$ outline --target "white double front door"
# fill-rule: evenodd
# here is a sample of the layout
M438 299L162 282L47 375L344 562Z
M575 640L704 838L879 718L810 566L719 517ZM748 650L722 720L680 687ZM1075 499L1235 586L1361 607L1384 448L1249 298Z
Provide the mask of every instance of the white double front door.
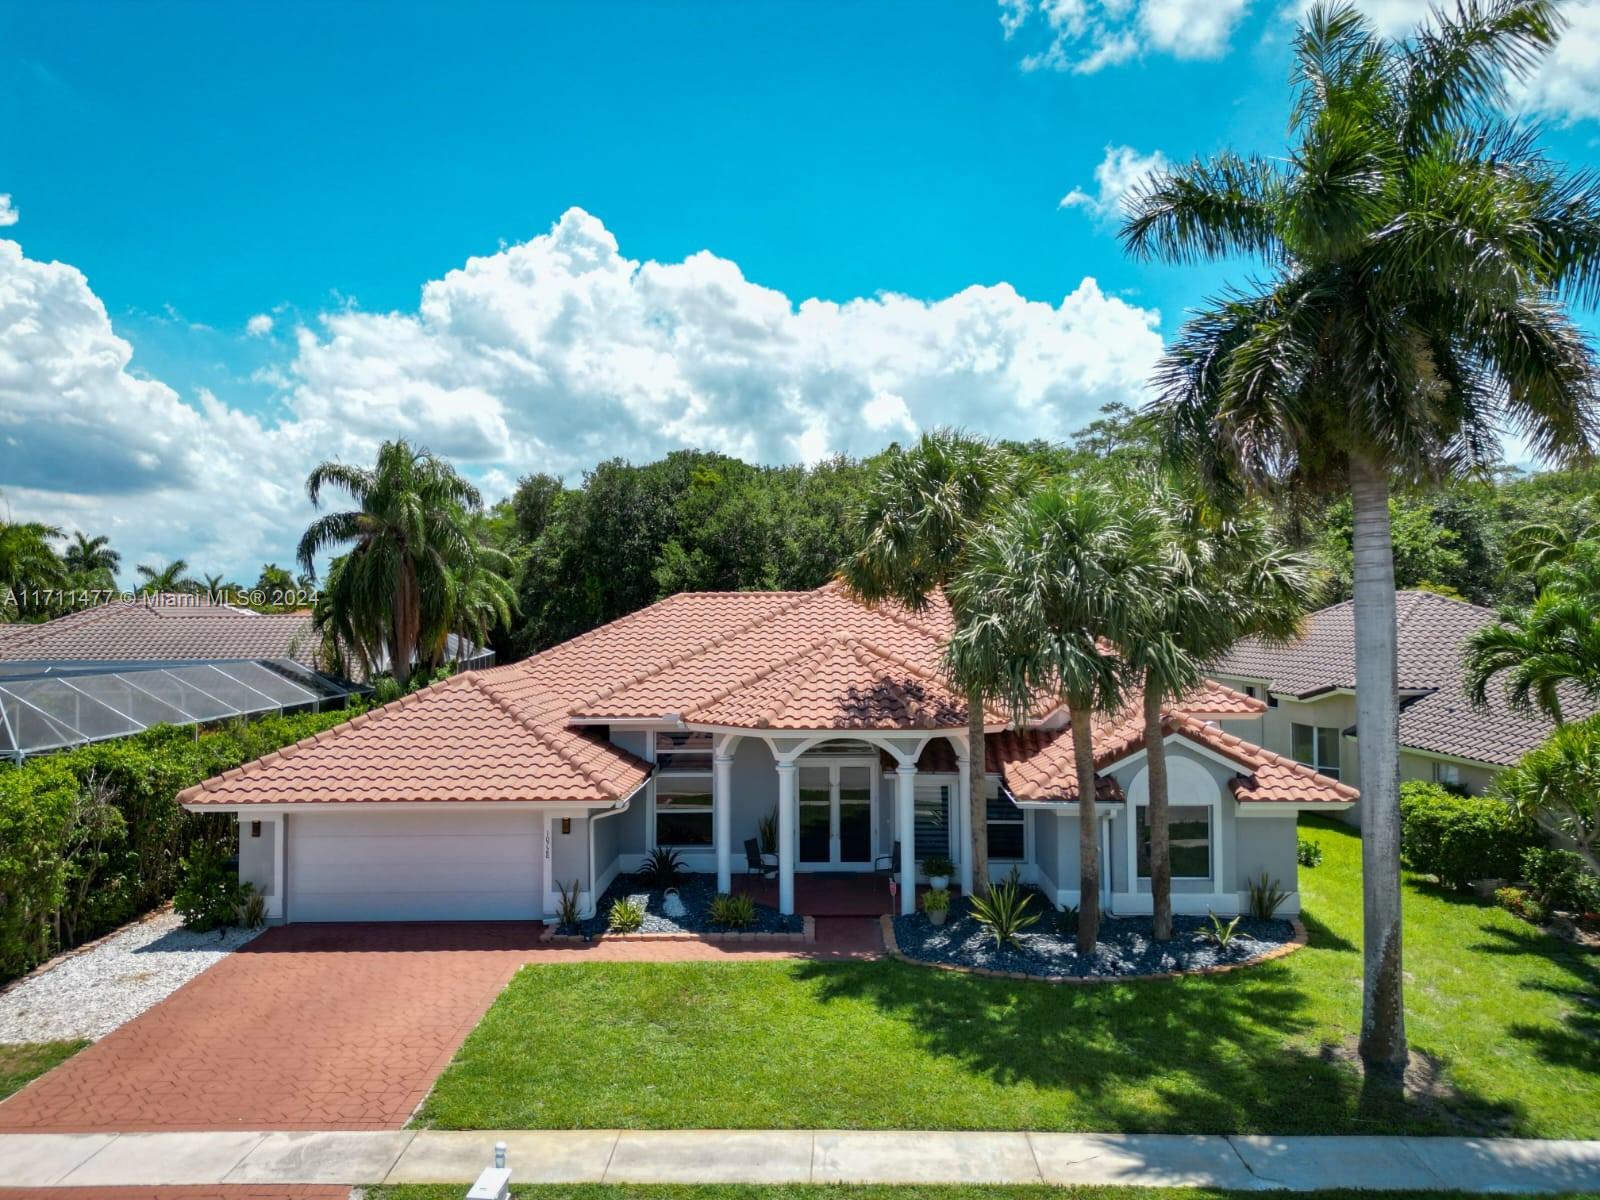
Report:
M820 761L801 759L799 766L797 816L798 870L870 870L873 864L877 815L877 789L878 765L875 759Z

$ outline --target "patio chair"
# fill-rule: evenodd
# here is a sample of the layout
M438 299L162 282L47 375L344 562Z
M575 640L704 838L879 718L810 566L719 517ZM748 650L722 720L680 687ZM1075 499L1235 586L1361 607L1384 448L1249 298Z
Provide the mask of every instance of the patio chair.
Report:
M895 839L891 853L884 855L878 855L873 861L873 871L878 874L893 876L899 869L901 842Z
M766 861L761 854L758 841L754 838L745 839L744 845L747 862L747 869L749 874L758 874L765 878L774 878L778 873L777 863Z

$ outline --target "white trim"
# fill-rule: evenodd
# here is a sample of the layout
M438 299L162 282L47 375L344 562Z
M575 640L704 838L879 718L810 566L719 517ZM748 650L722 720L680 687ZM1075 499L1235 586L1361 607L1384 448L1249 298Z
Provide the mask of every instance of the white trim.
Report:
M1430 760L1446 762L1475 768L1497 774L1510 769L1508 766L1489 762L1485 760L1475 759L1429 750L1400 743L1399 747L1401 751ZM1350 738L1354 741L1358 740L1357 735L1351 734Z
M1163 746L1170 746L1175 741L1182 740L1185 749L1190 749L1229 768L1237 774L1250 774L1250 768L1245 764L1175 729L1163 739ZM1147 747L1142 747L1125 756L1107 763L1100 773L1107 772L1117 767L1132 765L1144 760L1148 753Z

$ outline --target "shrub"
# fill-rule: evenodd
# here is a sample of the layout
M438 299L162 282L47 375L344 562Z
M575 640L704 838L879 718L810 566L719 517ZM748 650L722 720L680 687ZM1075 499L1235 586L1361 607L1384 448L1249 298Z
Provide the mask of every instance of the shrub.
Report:
M682 860L677 850L663 846L658 846L648 853L640 867L639 875L654 888L663 889L676 886L682 879L684 873Z
M1075 937L1078 925L1080 913L1079 905L1070 905L1058 909L1055 914L1055 928L1058 935L1065 938Z
M1269 878L1264 869L1262 875L1248 883L1248 906L1251 916L1256 919L1265 920L1273 919L1278 909L1288 899L1288 893L1282 890L1278 880Z
M250 885L239 914L240 920L244 927L252 930L261 928L266 922L266 896Z
M1401 786L1402 860L1409 869L1436 877L1442 885L1465 892L1474 880L1515 876L1519 870L1521 853L1530 835L1502 801L1489 797L1460 797L1435 784L1412 781Z
M625 933L635 932L642 928L646 913L645 904L641 899L626 897L615 900L608 916L608 927L612 932Z
M1323 859L1323 849L1318 842L1303 837L1298 839L1297 850L1297 860L1299 865L1310 868L1320 865Z
M1524 852L1522 860L1522 877L1543 908L1581 914L1600 911L1600 880L1579 855L1570 850L1531 848Z
M1544 911L1541 905L1522 888L1509 886L1497 889L1494 894L1496 904L1517 916L1536 922L1543 919Z
M1208 911L1208 916L1212 927L1204 932L1204 936L1215 943L1220 949L1227 949L1236 936L1240 917L1236 916L1226 923L1213 912Z
M988 895L972 898L972 911L976 920L994 938L997 949L1008 943L1018 944L1018 935L1025 929L1037 923L1040 915L1029 911L1034 896L1022 888L1016 880L1010 878L1004 883L992 886Z
M569 886L557 881L558 892L560 897L557 910L557 929L575 929L579 926L581 915L579 899L580 881L575 879Z
M942 876L947 877L954 873L954 863L947 858L935 857L925 860L922 865L925 875L932 877Z
M948 912L951 904L951 897L949 891L944 889L931 889L922 896L922 908L928 913Z
M198 932L205 932L237 923L247 896L254 890L249 884L240 882L233 866L212 843L201 841L194 846L182 863L182 877L173 899L174 909L182 917L185 927Z
M709 909L709 919L712 924L733 929L744 929L755 923L756 915L755 902L746 894L718 894L712 899Z
M348 719L362 709L358 706L343 710L232 722L209 729L156 727L137 735L34 758L19 766L0 765L0 984L58 952L91 939L175 896L183 863L197 843L210 843L224 859L232 852L236 826L231 817L186 814L175 802L178 791Z

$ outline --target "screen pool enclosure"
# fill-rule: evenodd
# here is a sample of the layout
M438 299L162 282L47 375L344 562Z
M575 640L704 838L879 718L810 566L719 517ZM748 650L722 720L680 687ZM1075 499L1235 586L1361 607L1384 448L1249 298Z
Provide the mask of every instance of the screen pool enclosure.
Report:
M0 663L0 757L20 762L32 755L134 734L159 724L197 726L231 719L343 707L350 696L366 691L333 680L289 659L105 662Z

